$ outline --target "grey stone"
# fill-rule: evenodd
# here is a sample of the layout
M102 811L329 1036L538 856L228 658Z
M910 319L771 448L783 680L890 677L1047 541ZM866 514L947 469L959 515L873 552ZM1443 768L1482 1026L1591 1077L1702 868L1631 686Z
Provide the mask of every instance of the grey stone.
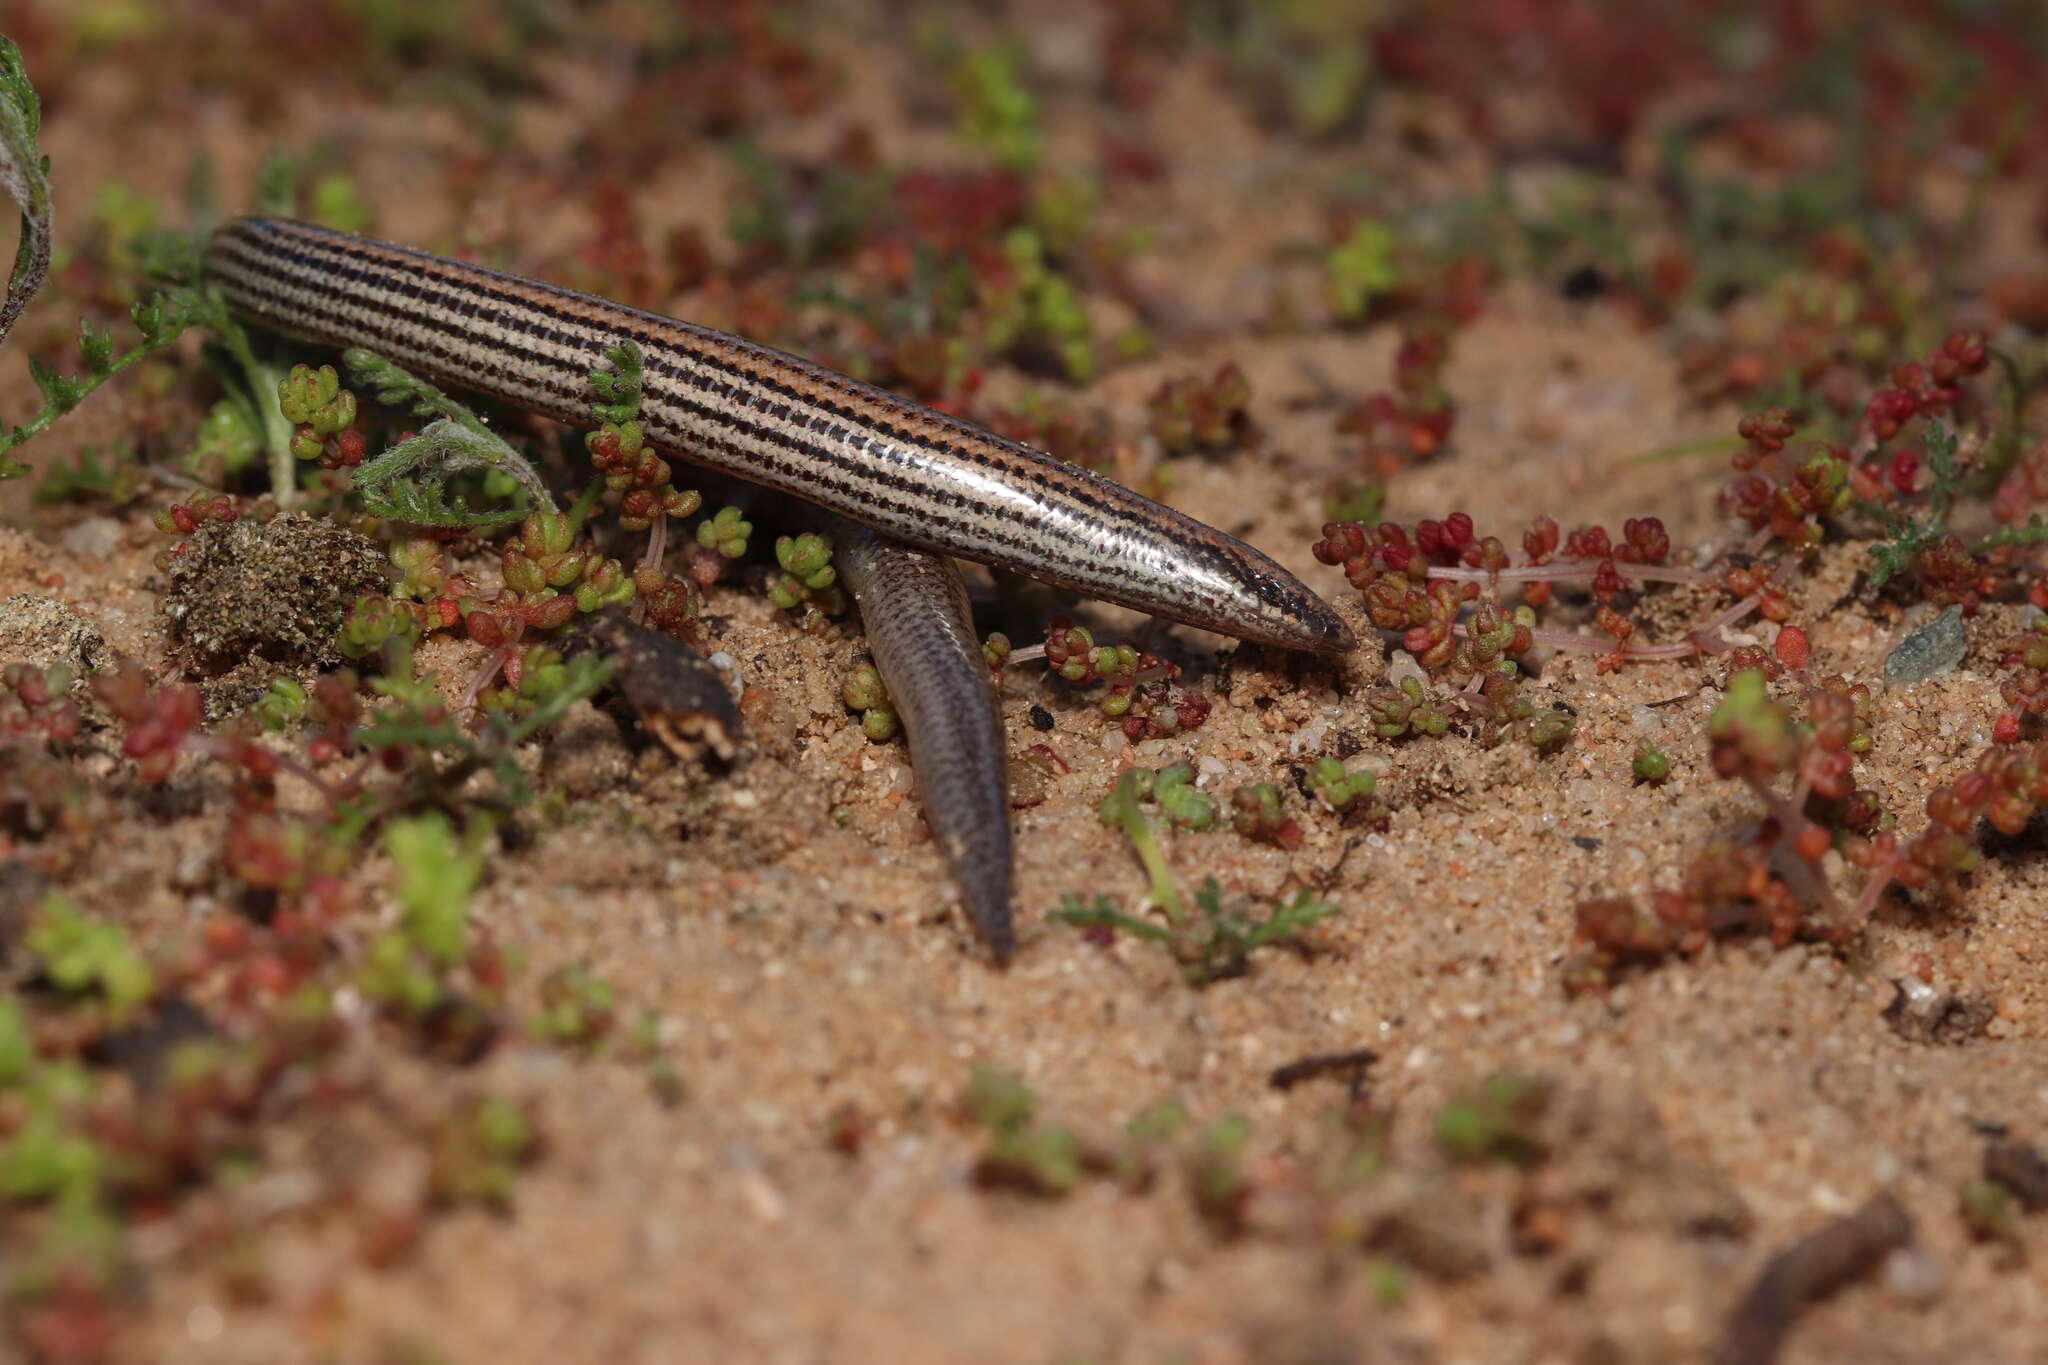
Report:
M60 543L69 551L86 559L103 559L109 556L119 547L123 534L123 525L111 517L95 516L86 519L63 533Z
M1951 605L1932 620L1912 632L1887 655L1884 666L1885 681L1891 684L1910 684L1922 682L1953 671L1961 664L1968 649L1960 606Z

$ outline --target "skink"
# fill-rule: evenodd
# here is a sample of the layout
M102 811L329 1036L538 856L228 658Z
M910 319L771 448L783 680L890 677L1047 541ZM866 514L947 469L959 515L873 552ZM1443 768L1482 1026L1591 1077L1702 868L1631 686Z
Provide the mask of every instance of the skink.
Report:
M332 345L369 347L411 370L569 423L586 422L593 397L589 380L608 348L629 339L641 348L645 374L641 417L648 440L666 453L776 488L836 513L841 568L860 605L878 667L903 718L929 822L964 891L970 915L999 959L1013 949L1006 767L999 719L957 571L942 555L973 559L1185 623L1284 648L1334 653L1355 647L1353 634L1331 608L1293 576L1250 546L1096 475L806 361L735 337L591 296L366 238L287 221L245 217L218 229L207 252L206 274L236 311L270 329Z
M630 338L645 354L645 435L663 451L787 492L914 547L996 565L1098 598L1244 639L1292 649L1333 652L1354 648L1354 636L1330 606L1270 558L1229 536L1080 468L805 361L732 336L568 290L365 238L287 221L245 217L218 229L207 252L206 271L234 309L270 328L328 344L364 346L423 374L569 423L586 422L593 397L588 378L608 347Z

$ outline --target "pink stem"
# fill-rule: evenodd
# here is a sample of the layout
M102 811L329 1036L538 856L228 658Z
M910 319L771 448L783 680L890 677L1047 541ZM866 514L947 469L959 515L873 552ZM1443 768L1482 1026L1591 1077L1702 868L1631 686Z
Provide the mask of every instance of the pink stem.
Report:
M1517 564L1495 570L1462 566L1429 566L1428 578L1485 583L1495 581L1556 581L1593 577L1606 561L1570 560L1547 564ZM1719 581L1719 575L1711 571L1672 566L1635 564L1616 561L1613 565L1615 572L1624 579L1646 582L1701 583Z
M315 770L290 753L272 753L273 757L281 770L288 771L305 780L317 790L330 807L340 799L341 789L330 783ZM188 733L184 738L181 747L187 752L225 764L231 763L236 747L212 736Z
M1903 859L1896 854L1886 865L1872 870L1860 894L1849 912L1850 917L1847 923L1853 926L1865 923L1874 910L1876 903L1893 880L1898 863Z
M464 691L458 703L457 712L467 719L473 716L477 699L498 675L513 655L513 646L502 645L490 651Z
M1800 835L1810 823L1799 806L1780 796L1761 780L1745 774L1744 782L1764 803L1783 831L1784 838L1796 844ZM1812 880L1828 916L1838 924L1847 922L1845 910L1827 879L1818 868L1813 868ZM1802 781L1799 785L1802 791L1805 785Z

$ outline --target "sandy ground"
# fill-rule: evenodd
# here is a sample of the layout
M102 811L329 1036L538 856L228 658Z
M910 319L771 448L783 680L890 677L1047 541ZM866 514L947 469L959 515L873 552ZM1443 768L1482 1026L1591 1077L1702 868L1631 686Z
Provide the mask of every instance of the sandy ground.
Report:
M1559 658L1531 688L1577 712L1578 738L1554 758L1448 740L1392 746L1374 740L1359 694L1386 666L1374 650L1336 666L1265 659L1194 631L1145 630L1218 700L1200 731L1129 746L1071 691L1016 668L1002 698L1013 748L1044 742L1069 766L1016 821L1021 952L1006 972L975 953L919 809L902 746L868 744L836 696L858 629L799 632L748 584L714 589L706 613L766 708L730 776L633 758L608 719L584 711L538 751L543 782L574 796L493 863L474 913L527 957L523 980L578 962L661 1014L689 1099L662 1108L635 1067L515 1045L453 1080L417 1062L395 1084L486 1086L532 1100L548 1145L506 1213L439 1217L409 1260L370 1271L331 1224L276 1217L255 1233L262 1301L227 1294L219 1260L163 1237L118 1356L177 1365L376 1360L685 1362L1660 1361L1706 1359L1742 1291L1773 1252L1885 1190L1912 1216L1918 1248L1803 1317L1786 1361L2040 1360L2048 1349L2048 1281L2035 1265L1969 1239L1955 1206L1991 1132L2048 1140L2048 873L2036 834L2002 844L1952 913L1889 904L1849 954L1735 941L1575 1000L1559 984L1577 898L1669 883L1689 847L1754 820L1747 800L1707 768L1703 724L1721 695L1712 668L1658 664L1607 675ZM1311 175L1347 154L1275 151L1193 71L1163 94L1151 117L1218 154L1115 211L1171 225L1145 270L1178 286L1197 326L1153 360L1113 371L1089 397L1133 425L1157 381L1235 358L1250 376L1258 435L1239 453L1174 465L1170 501L1267 549L1348 610L1356 595L1310 556L1323 483L1346 459L1327 412L1294 404L1322 374L1353 390L1384 382L1391 330L1251 335L1276 243L1315 237ZM1463 509L1510 538L1538 511L1579 522L1658 512L1685 547L1720 535L1718 460L1641 465L1632 454L1732 428L1735 410L1687 405L1670 355L1617 309L1514 284L1457 341L1447 383L1461 410L1454 456L1396 479L1387 513L1405 519ZM1293 854L1220 833L1169 838L1175 875L1263 901L1313 887L1340 907L1300 951L1262 951L1247 977L1192 990L1155 946L1125 936L1105 947L1044 916L1068 892L1139 898L1143 872L1093 811L1121 767L1191 761L1215 794L1333 752L1376 770L1396 813L1384 834L1310 818ZM224 97L196 96L177 122L127 124L138 72L85 57L48 120L61 204L110 179L168 194L197 142L236 187L267 144L352 133L345 155L392 237L446 243L463 230L434 201L437 169L475 139L446 116L297 94L259 123ZM985 1142L954 1106L976 1063L1021 1073L1050 1119L1105 1138L1154 1101L1250 1119L1248 1227L1226 1236L1200 1217L1176 1168L1140 1194L1094 1178L1057 1201L978 1189L971 1172ZM34 509L8 488L0 589L59 600L137 659L163 658L154 536L142 515ZM1267 1074L1300 1055L1371 1047L1370 1098L1393 1122L1382 1175L1364 1198L1462 1246L1466 1260L1340 1249L1309 1194L1345 1090L1328 1079L1276 1091ZM1922 797L1971 761L1998 710L1994 627L1978 626L1961 672L1881 693L1864 780L1915 829ZM189 928L213 906L190 867L217 836L220 801L197 794L144 826L116 830L74 894L144 930ZM1429 1120L1462 1087L1504 1070L1552 1081L1553 1159L1530 1172L1448 1166ZM1829 607L1855 569L1854 551L1827 551L1795 601L1823 671L1871 680L1907 625L1895 608ZM603 108L592 72L566 71L556 97L514 104L500 166L535 167ZM1916 969L1939 991L1989 1001L1988 1020L1959 1041L1918 1041L1884 1014ZM655 225L711 214L723 162L706 150L646 187ZM45 458L121 432L122 398L101 396L47 443ZM1633 786L1628 759L1645 736L1674 759L1661 789ZM876 110L890 55L870 48L845 101ZM549 202L524 238L536 248L577 228L575 205ZM877 117L886 156L915 159L928 132ZM1555 1240L1532 1252L1514 1229L1549 1200ZM518 201L512 170L487 179L485 216ZM0 411L29 404L18 362L0 374ZM1421 160L1377 147L1357 156L1387 176ZM850 1155L828 1139L850 1113L865 1135ZM1397 1296L1376 1277L1390 1257L1405 1266ZM1135 618L1106 610L1086 618L1123 633Z

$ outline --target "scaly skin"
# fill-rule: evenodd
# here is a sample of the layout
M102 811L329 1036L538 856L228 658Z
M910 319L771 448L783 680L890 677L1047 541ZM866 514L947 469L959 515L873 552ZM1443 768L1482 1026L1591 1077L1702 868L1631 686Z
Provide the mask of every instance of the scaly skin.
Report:
M905 730L926 818L962 890L969 915L999 961L1008 959L1015 948L1011 911L1012 862L1006 748L991 677L973 626L965 585L950 559L890 541L843 519L830 518L826 529L833 537L840 578L857 600L872 656Z
M1331 607L1288 572L1248 545L1094 474L811 363L741 339L571 291L356 236L285 221L246 218L219 228L207 252L206 273L237 311L270 328L329 344L365 346L409 369L570 423L586 422L593 397L588 378L609 347L631 339L645 355L644 429L662 451L795 495L916 548L1001 566L1087 595L1251 641L1320 653L1350 650L1356 639Z

